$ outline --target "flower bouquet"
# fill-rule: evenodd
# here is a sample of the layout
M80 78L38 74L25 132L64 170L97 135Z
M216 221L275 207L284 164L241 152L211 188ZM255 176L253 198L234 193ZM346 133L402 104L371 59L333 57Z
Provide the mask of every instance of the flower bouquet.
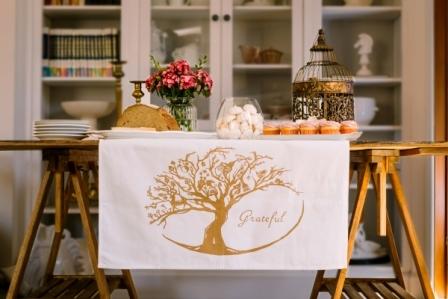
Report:
M184 131L192 131L196 129L197 115L196 109L193 105L193 99L198 96L210 97L213 82L209 74L203 68L207 61L206 57L200 59L198 64L192 69L186 60L177 60L163 67L151 56L152 63L156 71L146 79L146 84L147 90L151 93L155 92L159 96L166 102L166 108L176 120L180 128Z

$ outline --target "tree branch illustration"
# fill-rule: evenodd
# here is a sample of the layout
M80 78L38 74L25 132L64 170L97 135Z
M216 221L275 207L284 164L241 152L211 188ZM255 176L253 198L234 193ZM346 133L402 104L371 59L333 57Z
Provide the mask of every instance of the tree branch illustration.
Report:
M209 251L213 251L215 246L222 248L226 247L221 234L221 229L227 218L228 211L249 194L275 187L286 188L299 195L299 193L290 182L285 181L282 177L287 171L286 169L266 165L273 158L253 152L247 155L232 154L233 148L218 147L210 150L201 157L198 153L188 153L184 157L170 163L167 170L154 178L155 184L148 189L147 196L151 202L146 206L150 223L165 224L168 218L174 215L186 214L192 211L205 212L214 214L214 220L206 229L203 246L207 247Z

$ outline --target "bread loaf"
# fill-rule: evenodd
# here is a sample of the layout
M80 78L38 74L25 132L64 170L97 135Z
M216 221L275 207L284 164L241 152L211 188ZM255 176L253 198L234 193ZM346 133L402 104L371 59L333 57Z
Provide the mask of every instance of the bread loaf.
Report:
M180 130L180 129L176 121L168 112L161 108L156 106L150 106L143 104L134 104L125 109L121 116L117 122L117 127L141 128L142 127L150 128L154 128L158 131L176 130Z

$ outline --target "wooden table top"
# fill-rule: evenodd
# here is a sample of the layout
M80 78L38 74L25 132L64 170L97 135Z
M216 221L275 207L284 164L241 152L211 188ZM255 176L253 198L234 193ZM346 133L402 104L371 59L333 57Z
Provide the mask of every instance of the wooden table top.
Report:
M92 150L97 150L99 142L96 140L0 140L0 151L8 151L31 150L40 150L69 149Z
M95 140L0 140L0 151L38 150L55 150L66 149L89 150L97 150L98 148L99 141ZM355 141L350 143L350 151L375 150L397 150L411 153L416 151L437 154L448 154L448 142L420 142L398 141Z

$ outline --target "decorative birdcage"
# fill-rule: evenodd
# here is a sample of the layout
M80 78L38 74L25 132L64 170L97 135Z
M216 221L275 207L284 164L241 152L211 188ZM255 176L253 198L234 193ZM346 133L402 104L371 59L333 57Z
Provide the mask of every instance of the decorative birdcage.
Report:
M292 90L293 94L292 103L292 116L293 120L306 119L313 117L341 122L341 121L354 119L353 77L347 69L338 63L332 47L326 44L324 33L321 29L313 46L310 50L311 54L309 62L299 70L294 80Z

